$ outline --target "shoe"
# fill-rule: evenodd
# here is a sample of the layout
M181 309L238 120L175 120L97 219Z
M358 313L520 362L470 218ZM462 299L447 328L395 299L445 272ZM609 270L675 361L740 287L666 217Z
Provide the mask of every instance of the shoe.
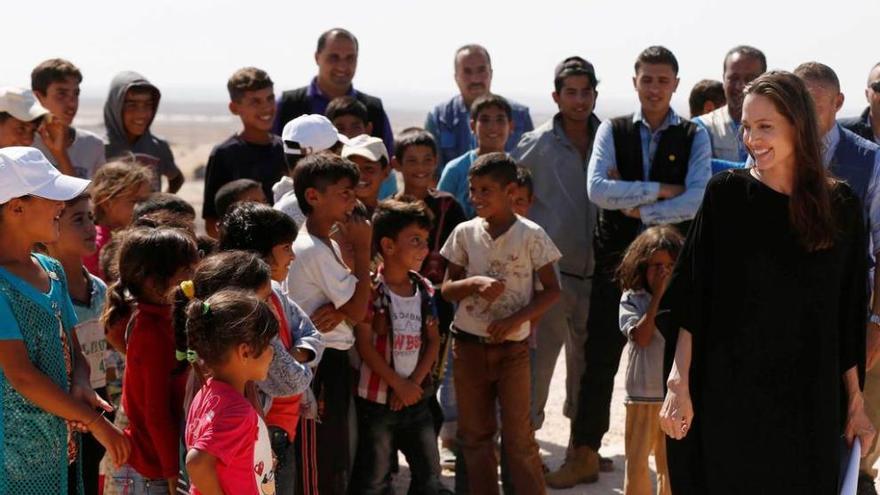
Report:
M599 472L614 472L614 464L613 459L604 457L600 455L599 458Z
M860 473L859 475L857 488L856 495L879 495L875 487L874 480L871 476L865 473Z
M545 475L545 481L548 486L555 489L566 488L570 488L582 483L593 483L599 480L599 457L597 453L589 447L584 446L575 448L569 455L564 463L558 470Z

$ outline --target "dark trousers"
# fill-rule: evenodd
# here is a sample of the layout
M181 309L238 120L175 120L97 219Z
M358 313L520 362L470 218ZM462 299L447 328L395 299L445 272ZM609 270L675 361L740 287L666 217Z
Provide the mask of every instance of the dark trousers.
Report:
M270 436L272 449L276 459L275 470L275 486L277 495L294 495L296 492L296 486L297 472L296 465L297 461L296 456L296 445L289 437L288 433L282 428L275 426L268 426Z
M359 438L351 491L355 495L382 495L392 493L390 455L396 446L405 456L410 467L411 479L408 495L434 495L441 489L439 455L432 417L426 400L398 411L391 411L386 405L356 398Z
M347 494L351 473L351 460L354 446L350 445L352 425L349 424L349 409L352 398L352 371L347 351L332 349L326 349L317 370L314 385L319 406L320 421L316 426L316 459L319 494Z
M587 338L585 346L585 368L581 381L575 418L572 421L572 441L575 446L588 446L598 451L604 434L609 430L610 414L610 407L615 377L626 340L619 328L619 308L621 291L610 275L611 269L597 265L593 283L589 309Z

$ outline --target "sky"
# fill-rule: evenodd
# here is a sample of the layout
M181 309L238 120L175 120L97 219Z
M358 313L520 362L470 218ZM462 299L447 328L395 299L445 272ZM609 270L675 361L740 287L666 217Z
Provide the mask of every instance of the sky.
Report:
M267 70L280 91L305 85L315 73L314 54L316 39L323 30L341 25L359 37L361 49L355 87L382 98L388 108L425 108L454 94L453 53L458 46L473 42L484 44L492 55L494 72L493 91L539 109L551 110L553 67L568 55L579 55L593 62L600 80L597 110L637 104L631 81L635 56L648 45L661 44L672 50L679 60L681 82L673 104L684 109L692 85L702 78L721 79L723 55L737 44L751 44L766 52L770 68L792 70L798 63L815 59L836 69L846 98L844 114L858 113L865 105L864 88L869 68L880 59L879 47L880 9L876 0L841 0L823 3L741 0L687 0L647 1L602 0L518 2L448 0L444 2L335 0L331 2L232 0L152 0L145 2L94 0L83 2L42 0L35 9L32 2L5 2L4 39L0 60L0 85L29 85L29 72L39 62L50 57L65 57L80 67L84 75L83 95L102 99L114 74L122 70L138 70L161 88L164 101L224 101L226 80L238 68L250 65Z

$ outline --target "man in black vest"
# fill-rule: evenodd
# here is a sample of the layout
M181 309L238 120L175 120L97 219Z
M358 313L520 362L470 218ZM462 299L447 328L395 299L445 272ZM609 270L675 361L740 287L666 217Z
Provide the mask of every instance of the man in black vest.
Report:
M587 188L590 200L600 209L594 237L595 264L588 320L588 334L585 349L585 365L575 417L572 421L572 447L563 466L545 478L549 487L564 488L597 480L600 466L598 449L609 426L610 404L615 376L626 339L619 330L618 313L621 294L614 276L623 252L647 225L675 224L684 232L700 205L705 188L711 174L711 147L706 130L678 116L670 107L671 98L678 85L678 63L673 54L665 47L651 46L637 57L633 82L642 106L636 113L602 122L597 132L587 174Z
M860 116L855 118L841 119L840 123L846 128L866 139L875 143L880 144L880 63L876 63L872 68L869 74L867 86L865 93L869 105Z
M390 154L393 149L393 136L389 120L384 110L381 100L354 89L352 83L356 70L359 51L358 41L352 33L342 28L335 28L322 33L318 40L315 56L318 72L309 85L293 90L284 91L279 100L273 132L279 136L286 123L301 115L310 114L325 114L327 106L332 99L342 96L351 96L359 100L367 107L369 120L372 125L372 135L383 139Z

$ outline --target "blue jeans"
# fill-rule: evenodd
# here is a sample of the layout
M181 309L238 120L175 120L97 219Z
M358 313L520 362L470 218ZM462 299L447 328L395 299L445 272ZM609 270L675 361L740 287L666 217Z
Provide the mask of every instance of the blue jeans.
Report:
M114 472L112 476L105 481L105 494L132 495L168 495L168 483L166 479L148 479L144 477L129 465L124 465Z
M391 466L390 457L395 446L404 454L410 467L411 479L408 495L436 495L441 488L440 475L439 454L432 417L426 401L422 401L417 404L398 411L392 411L385 405L357 398L356 402L358 421L359 440L351 490L354 495L392 494L391 481Z

